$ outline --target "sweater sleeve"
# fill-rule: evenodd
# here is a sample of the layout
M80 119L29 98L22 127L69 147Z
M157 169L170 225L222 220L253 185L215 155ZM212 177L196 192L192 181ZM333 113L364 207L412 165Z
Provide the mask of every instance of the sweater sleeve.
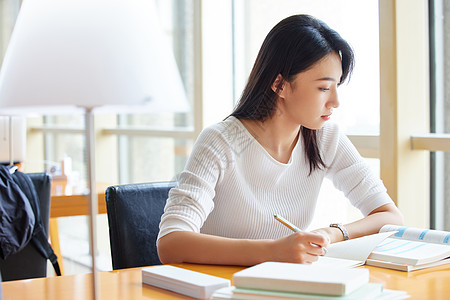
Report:
M334 146L327 148L326 157L331 158L326 162L328 167L327 173L327 177L331 179L335 187L343 192L353 205L361 211L364 216L367 216L370 212L379 207L386 204L393 203L392 199L390 198L384 185L381 180L373 171L365 159L361 157L357 150L347 137L335 127L333 131L325 132L323 137L326 144Z
M195 143L191 154L189 158L184 171L180 174L177 187L170 190L168 199L161 219L158 239L174 231L187 231L200 232L200 229L208 216L214 207L215 187L217 183L221 178L230 158L229 150L227 152L227 142L223 135L217 127L214 128L210 127L203 131Z

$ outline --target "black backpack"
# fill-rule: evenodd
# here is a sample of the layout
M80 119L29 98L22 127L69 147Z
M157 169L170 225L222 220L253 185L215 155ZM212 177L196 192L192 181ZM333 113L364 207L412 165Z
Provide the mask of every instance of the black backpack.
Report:
M11 168L6 166L0 165L0 220L1 224L0 229L0 257L4 259L22 249L30 242L38 251L44 257L50 260L57 275L61 275L60 268L55 254L46 236L40 213L38 196L33 183L27 174L18 171L10 172Z

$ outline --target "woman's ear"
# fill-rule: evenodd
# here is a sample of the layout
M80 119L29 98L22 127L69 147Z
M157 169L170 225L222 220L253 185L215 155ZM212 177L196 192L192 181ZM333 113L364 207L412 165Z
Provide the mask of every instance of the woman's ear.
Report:
M272 84L271 88L278 96L282 97L284 85L285 85L285 82L281 74L278 74L275 80Z

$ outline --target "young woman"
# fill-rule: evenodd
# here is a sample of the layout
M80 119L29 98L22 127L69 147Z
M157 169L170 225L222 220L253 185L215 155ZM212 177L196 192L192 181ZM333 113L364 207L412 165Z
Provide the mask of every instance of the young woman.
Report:
M402 224L402 216L388 195L380 179L374 176L365 161L338 127L328 122L334 109L339 106L337 88L351 73L353 65L353 53L351 47L334 31L321 21L306 15L294 15L283 20L270 31L263 43L239 103L232 114L222 122L205 129L196 142L185 169L180 175L178 186L170 191L164 213L161 219L158 241L158 252L162 263L176 263L185 262L211 264L252 265L266 261L279 261L309 263L316 261L329 243L376 233L385 223ZM320 187L325 176L331 178L333 182L364 215L362 219L346 225L336 225L307 232L303 231L294 233L273 218L278 213L302 229L308 228L313 216Z

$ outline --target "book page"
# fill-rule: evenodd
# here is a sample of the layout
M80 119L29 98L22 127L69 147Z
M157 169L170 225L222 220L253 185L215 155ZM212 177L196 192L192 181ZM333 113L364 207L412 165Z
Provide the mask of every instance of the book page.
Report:
M336 243L329 245L328 251L324 257L332 257L344 259L356 260L361 261L365 261L374 249L378 245L384 240L388 237L394 234L394 232L384 232L382 233L374 234L358 238Z
M333 257L324 256L320 256L318 260L312 264L317 265L323 265L331 267L342 267L351 268L359 266L364 265L365 261L360 260L344 259Z
M403 239L417 241L432 243L450 245L450 232L444 231L417 228L404 226L390 225L384 225L380 230L380 232L384 232L397 231L392 237L393 238Z

